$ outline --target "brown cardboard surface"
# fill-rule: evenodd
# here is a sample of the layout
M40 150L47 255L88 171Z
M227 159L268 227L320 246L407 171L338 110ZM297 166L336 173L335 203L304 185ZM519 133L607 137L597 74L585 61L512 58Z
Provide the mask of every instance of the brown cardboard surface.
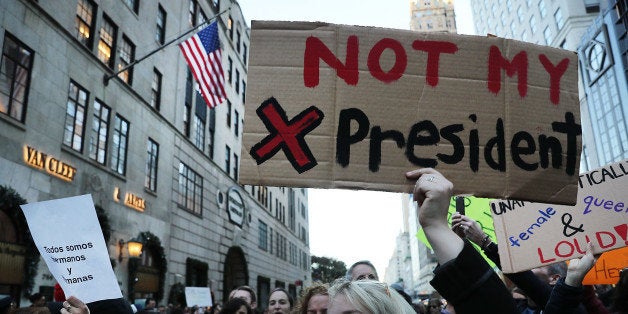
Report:
M508 198L574 205L576 199L580 149L580 135L570 144L566 134L553 130L553 124L565 123L567 113L572 116L575 124L580 124L577 84L577 57L573 52L500 38L414 32L370 27L347 26L322 23L253 21L252 28L240 184L329 188L356 188L409 193L414 183L405 180L405 171L431 166L422 159L436 160L435 167L454 183L456 193L472 194L483 197ZM539 155L540 137L556 138L561 148L560 164L541 165ZM505 156L496 170L485 157L485 148L497 134L503 128L503 149ZM526 132L536 149L533 154L521 154L520 162L514 162L512 155L513 137L520 132ZM560 88L554 88L542 59L549 60L551 68L564 60L569 63L564 74L557 76ZM505 63L518 64L527 72L527 82L516 71L510 76L491 59L490 55L503 57ZM364 132L348 149L348 159L338 159L347 150L337 149L345 136L357 137L358 125L362 125ZM424 126L414 137L439 137L422 145L412 145L411 129ZM356 70L336 70L350 63L353 50L358 52ZM454 46L456 52L428 53L436 45ZM320 51L329 50L329 58L316 57L313 42L318 42ZM529 142L514 143L516 151L521 151ZM495 146L488 159L499 160ZM311 155L307 158L295 157L307 149ZM379 146L377 130L386 135ZM377 148L381 147L380 162L375 162ZM489 83L490 72L501 77ZM299 123L308 126L307 130L298 130ZM280 112L271 119L269 113L273 110ZM517 61L522 58L527 60L527 67ZM300 139L300 145L285 144ZM336 60L342 66L333 66L331 60ZM533 168L522 169L524 163ZM464 153L453 158L454 152ZM367 118L358 123L358 117Z
M594 245L594 254L628 246L628 201L626 192L628 188L628 159L621 161L580 175L577 205L571 206L526 202L491 201L491 208L502 268L505 273L517 272L561 261L579 257L584 254L587 241ZM610 259L607 266L596 264L597 269L605 269L604 280L612 279L612 268L617 264L625 263L625 257L617 263ZM598 274L599 280L603 277Z

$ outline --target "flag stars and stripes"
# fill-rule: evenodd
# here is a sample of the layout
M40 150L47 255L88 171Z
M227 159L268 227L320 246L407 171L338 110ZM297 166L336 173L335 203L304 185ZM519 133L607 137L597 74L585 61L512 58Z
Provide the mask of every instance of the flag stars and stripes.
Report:
M224 72L222 66L220 45L217 22L214 22L196 34L179 45L186 61L192 73L199 84L201 94L209 107L212 108L226 100L226 94L224 88Z

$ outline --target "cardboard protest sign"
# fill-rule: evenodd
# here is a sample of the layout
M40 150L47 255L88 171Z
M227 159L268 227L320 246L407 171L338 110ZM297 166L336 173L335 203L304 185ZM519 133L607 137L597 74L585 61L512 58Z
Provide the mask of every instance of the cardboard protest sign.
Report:
M405 179L404 172L421 167L433 167L443 172L454 184L457 194L530 200L575 205L581 138L577 76L577 57L573 52L506 39L338 25L323 23L253 21L252 28L240 184L366 189L410 193L413 183Z
M603 253L597 260L593 268L585 276L582 283L583 285L606 284L617 284L620 276L620 271L628 266L628 247L614 250Z
M189 306L195 306L204 307L213 305L210 291L210 287L185 287L185 292L186 304Z
M491 199L479 198L472 196L461 196L464 201L464 214L479 223L483 232L489 236L497 244L494 228L493 230L493 219L490 210L490 203ZM456 197L451 197L447 220L451 227L451 216L457 211L456 206ZM420 228L416 234L417 238L429 248L431 248L431 244L428 241L422 228ZM486 257L480 249L480 253L493 268L495 265L491 260Z
M628 208L627 204L628 178L628 159L626 159L580 175L578 199L576 206L567 206L517 201L492 201L491 207L497 239L499 243L499 252L502 269L505 273L516 272L582 256L585 252L587 242L594 244L594 253L599 253L628 245Z
M80 196L21 205L34 241L43 259L46 263L50 271L62 288L66 296L74 295L86 303L107 299L122 298L121 291L111 265L108 252L96 214L91 195Z

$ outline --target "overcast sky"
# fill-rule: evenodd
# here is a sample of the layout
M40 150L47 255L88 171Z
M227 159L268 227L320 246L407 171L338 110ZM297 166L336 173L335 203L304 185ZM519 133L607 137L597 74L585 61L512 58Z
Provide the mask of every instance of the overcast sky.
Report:
M359 260L367 259L372 261L382 279L395 245L395 239L401 230L402 221L401 214L401 194L363 191L309 189L309 200L310 250L312 255L332 257L345 262L348 266ZM287 0L239 0L240 5L249 26L251 20L319 21L340 24L383 27L401 29L409 29L410 14L409 9L409 0ZM474 34L469 0L455 0L456 17L458 34Z

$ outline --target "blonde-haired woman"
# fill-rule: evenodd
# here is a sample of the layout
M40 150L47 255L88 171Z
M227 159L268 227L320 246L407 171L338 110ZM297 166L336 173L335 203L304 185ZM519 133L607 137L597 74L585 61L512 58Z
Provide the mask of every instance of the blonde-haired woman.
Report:
M348 281L345 279L340 279L335 281L329 291L330 302L328 309L328 314L351 313L374 314L388 314L392 313L405 314L414 314L416 313L410 305L394 289L389 288L387 284L371 280L366 280Z

